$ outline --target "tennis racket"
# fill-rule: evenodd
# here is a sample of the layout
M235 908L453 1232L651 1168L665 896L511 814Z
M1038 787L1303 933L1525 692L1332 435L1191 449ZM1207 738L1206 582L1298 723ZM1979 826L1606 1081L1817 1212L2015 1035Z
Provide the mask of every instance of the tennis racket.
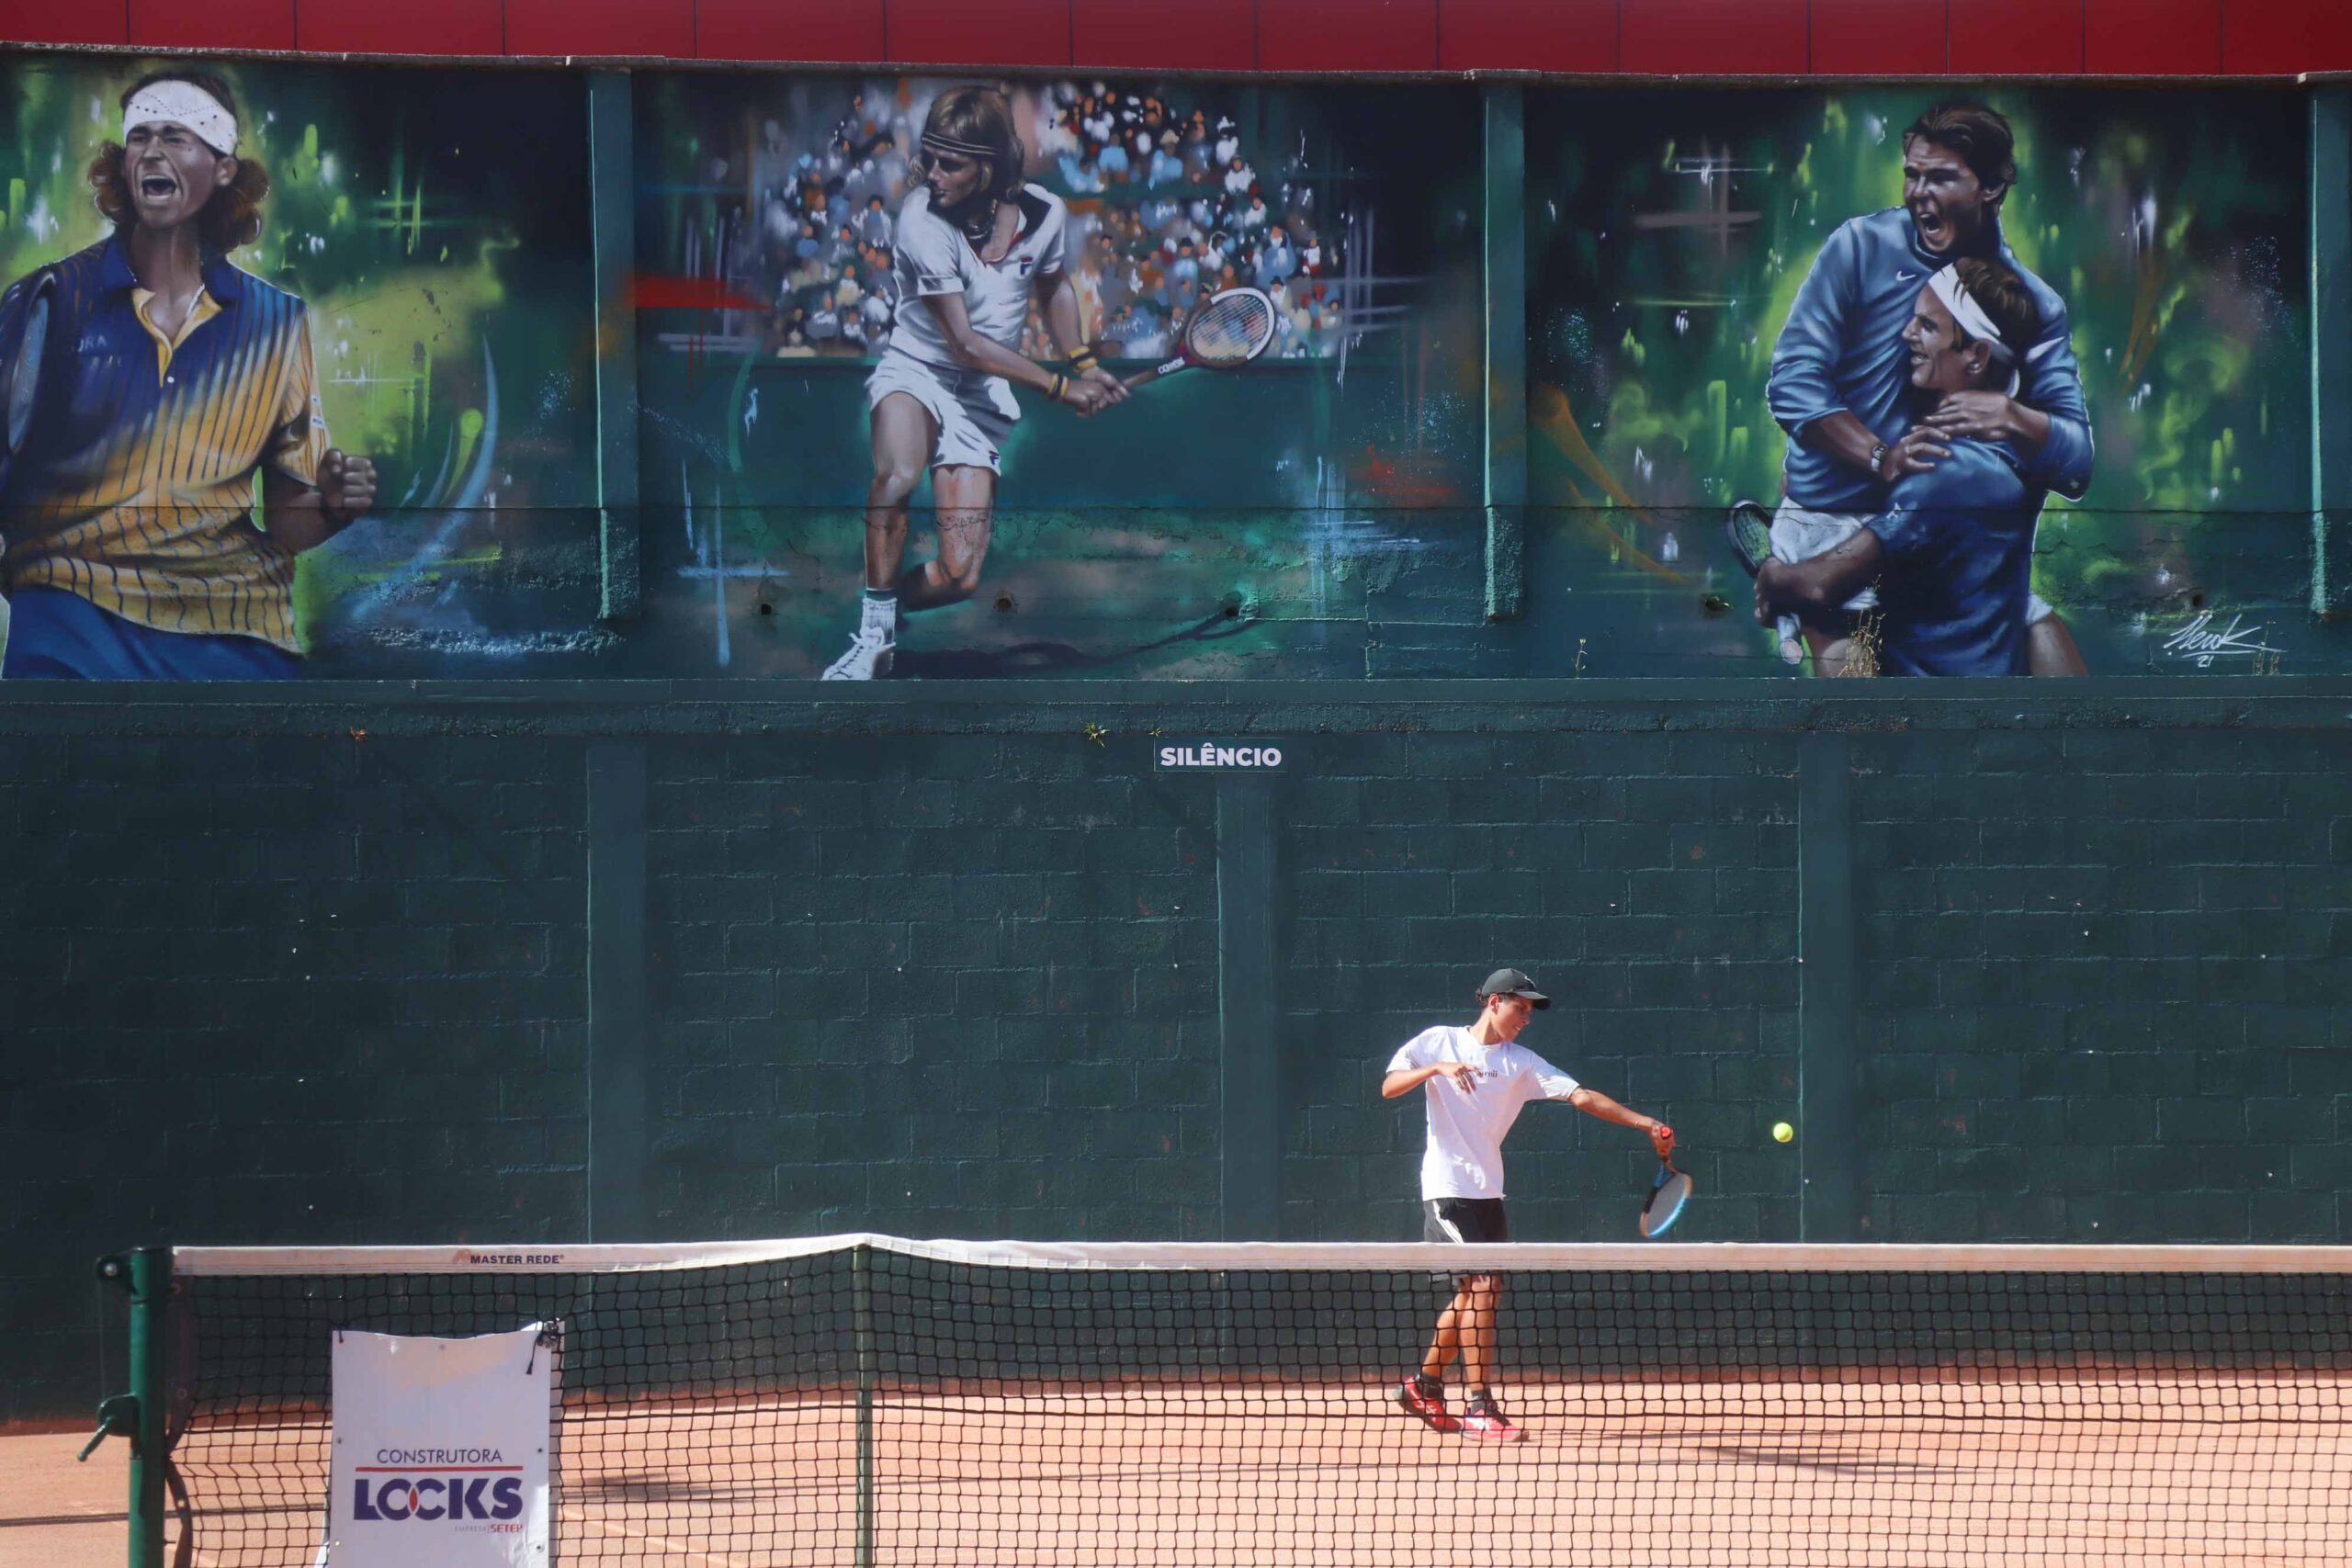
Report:
M1276 310L1269 295L1254 288L1237 288L1216 294L1194 310L1184 326L1179 355L1124 381L1130 390L1189 367L1233 368L1258 358L1270 345L1275 333Z
M1640 1234L1646 1239L1656 1239L1663 1235L1679 1217L1691 1193L1692 1182L1690 1177L1672 1167L1669 1155L1661 1156L1660 1168L1639 1216Z
M1772 558L1770 532L1772 517L1770 512L1756 502L1744 500L1734 503L1726 519L1726 533L1734 552L1749 577L1758 575L1764 561Z
M33 285L13 350L0 359L0 479L4 479L17 453L22 450L37 405L38 387L46 342L55 274L44 272Z

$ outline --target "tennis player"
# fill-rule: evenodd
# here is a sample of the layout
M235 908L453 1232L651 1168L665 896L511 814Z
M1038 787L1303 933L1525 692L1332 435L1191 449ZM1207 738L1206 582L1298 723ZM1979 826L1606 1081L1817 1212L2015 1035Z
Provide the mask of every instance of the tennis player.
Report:
M1880 668L1891 675L2026 675L2030 665L2030 567L2034 529L2044 500L2025 457L2012 445L1950 434L1934 417L1947 400L1996 389L2010 381L2019 355L2037 339L2041 320L2034 294L2020 275L1998 261L1969 256L1936 271L1918 292L1905 334L1915 411L1924 419L1897 441L1899 473L1886 508L1836 547L1802 561L1765 560L1756 582L1756 615L1760 624L1788 614L1815 619L1874 584L1884 607ZM1914 453L1934 458L1914 467Z
M21 280L0 298L0 345L20 350L32 301L45 298L50 314L39 365L0 364L0 384L32 385L35 407L0 491L1 573L11 609L6 678L274 680L299 674L300 649L291 597L296 558L366 514L375 497L376 471L368 459L328 449L304 300L232 265L229 253L258 238L268 176L247 156L231 89L209 74L162 73L142 77L122 95L121 143L102 146L87 175L112 235Z
M2035 330L2015 351L2007 378L1943 400L1931 422L1941 434L2004 445L2035 487L2080 500L2093 477L2094 444L2064 299L2019 263L2001 231L2001 208L2018 178L2013 131L2004 116L1980 104L1954 101L1930 107L1902 137L1904 205L1849 220L1831 234L1800 287L1774 350L1767 396L1773 415L1788 433L1781 502L1771 527L1776 556L1800 561L1851 539L1870 517L1883 513L1894 485L1940 458L1900 439L1910 423L1906 330L1924 277L1966 256L1999 262L2020 278L2037 306ZM1812 621L1781 620L1781 652L1793 663L1810 648L1817 674L1845 673L1854 615L1875 606L1863 592ZM2033 674L2083 674L2086 667L2064 622L2038 597L2030 600L2030 663Z
M1011 389L1017 382L1088 415L1127 396L1120 380L1099 366L1082 333L1078 297L1065 266L1066 206L1042 186L1022 183L1023 152L1004 96L987 87L963 86L943 93L932 106L921 141L921 185L901 206L892 246L897 310L888 347L868 380L873 468L865 517L865 584L860 624L846 652L823 671L824 680L873 680L891 672L901 615L962 602L976 591L989 541L1002 448L1021 413ZM936 558L904 570L909 502L926 470L931 474L938 535ZM1019 353L1033 297L1068 369L1042 366Z
M1550 1001L1521 971L1504 967L1489 976L1479 989L1480 1014L1469 1026L1438 1025L1417 1035L1396 1050L1381 1087L1384 1099L1424 1089L1428 1141L1421 1169L1425 1242L1507 1243L1501 1143L1524 1105L1533 1100L1563 1100L1602 1120L1646 1132L1662 1158L1674 1145L1672 1129L1590 1089L1515 1042L1535 1010L1548 1009ZM1404 1379L1395 1393L1396 1404L1436 1430L1487 1440L1518 1440L1525 1435L1497 1404L1492 1385L1500 1276L1480 1273L1462 1277L1442 1314L1419 1373ZM1444 1403L1443 1373L1458 1353L1463 1362L1469 1400L1463 1418L1454 1418Z

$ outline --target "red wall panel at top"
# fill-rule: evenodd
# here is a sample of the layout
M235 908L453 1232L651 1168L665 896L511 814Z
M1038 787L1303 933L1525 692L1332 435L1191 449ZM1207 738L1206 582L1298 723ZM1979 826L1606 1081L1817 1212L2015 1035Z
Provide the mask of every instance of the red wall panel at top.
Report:
M58 0L0 0L0 40L30 43L122 44L130 40L127 0L96 0L88 4L64 4Z
M660 56L690 59L695 53L695 0L504 0L506 52L516 55Z
M1257 63L1254 0L1071 0L1071 35L1074 62L1079 65L1175 70L1249 71Z
M1276 71L1430 71L1438 65L1438 0L1258 0L1258 64L1261 70Z
M129 41L138 45L173 48L288 50L296 44L296 0L205 0L199 6L181 0L129 0Z
M2221 71L2223 0L2086 0L2085 70L2097 74L2206 74Z
M878 62L887 58L884 0L828 0L822 5L782 6L775 0L694 0L696 17L696 52L704 59L792 62Z
M890 61L915 63L977 64L1048 68L1066 66L1071 62L1071 30L1069 0L887 0L887 50Z
M2223 70L2234 73L2298 73L2307 72L2352 70L2352 5L2336 0L2225 0L2223 32Z
M1618 0L1442 0L1439 21L1440 66L1446 70L1493 69L1536 70L1566 73L1611 73L1618 69Z
M1806 0L1623 0L1621 14L1621 68L1626 72L1645 73L1803 74L1809 69L1808 9Z
M297 48L310 51L432 55L498 55L504 52L503 7L481 0L297 0Z
M2342 0L0 0L0 39L19 42L435 54L598 54L818 62L854 61L1229 71L1504 69L1705 75L2088 73L2098 74L2290 73L2352 70L2352 3Z
M1950 71L1961 76L2041 73L2078 73L2084 69L2084 0L1950 0Z
M1938 74L1947 71L1947 22L1949 0L1811 0L1811 70L1817 74L1849 75L1887 74Z

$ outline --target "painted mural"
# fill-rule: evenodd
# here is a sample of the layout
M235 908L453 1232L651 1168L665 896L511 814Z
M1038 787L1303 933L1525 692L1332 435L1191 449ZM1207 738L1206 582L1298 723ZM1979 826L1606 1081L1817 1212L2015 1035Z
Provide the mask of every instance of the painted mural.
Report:
M583 81L562 73L344 72L328 66L17 58L0 62L12 132L0 146L1 382L11 395L0 509L9 617L6 675L266 679L301 673L492 673L573 665L597 651L594 464L588 179L583 159L521 156L526 146L585 147Z
M1590 670L1985 674L2293 667L2309 506L2303 111L2279 95L2009 88L1973 96L1905 90L1546 95L1530 111L1530 436L1542 580L1574 580L1580 615L1572 627Z
M17 54L0 63L9 105L0 167L0 676L171 679L576 674L875 679L2228 673L2334 667L2312 588L2308 103L2283 89L1678 89L710 72L616 73L594 89L583 73ZM1489 339L1489 272L1524 294L1524 367ZM1490 267L1488 217L1525 229L1524 269ZM1527 506L1514 501L1522 370Z
M664 78L640 85L638 284L649 601L667 607L665 660L718 672L850 678L998 674L1361 676L1367 667L1366 606L1435 556L1473 583L1482 570L1479 250L1476 96L1464 89L742 76ZM1127 383L1183 355L1189 343L1234 361Z

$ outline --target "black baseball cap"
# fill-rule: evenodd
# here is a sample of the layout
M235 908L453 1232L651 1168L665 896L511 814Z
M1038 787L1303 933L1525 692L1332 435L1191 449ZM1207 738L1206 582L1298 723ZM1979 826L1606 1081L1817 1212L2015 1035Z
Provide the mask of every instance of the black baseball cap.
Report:
M1551 998L1537 989L1532 978L1521 971L1511 968L1502 968L1492 973L1480 987L1477 995L1482 998L1497 995L1510 995L1528 999L1538 1010L1549 1008Z

